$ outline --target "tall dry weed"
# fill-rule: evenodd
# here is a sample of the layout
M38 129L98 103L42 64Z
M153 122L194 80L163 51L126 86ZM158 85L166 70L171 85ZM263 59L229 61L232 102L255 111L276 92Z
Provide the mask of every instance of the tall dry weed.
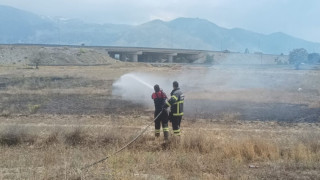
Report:
M224 156L225 159L232 158L240 162L260 161L271 160L279 159L279 147L275 144L266 140L262 141L258 139L239 139L241 140L233 141L229 142L225 144L223 148Z
M82 145L85 144L88 137L88 136L84 130L78 127L76 127L76 128L72 130L72 131L65 134L64 136L65 140L65 144L72 146Z
M98 134L96 141L99 147L100 146L115 146L117 147L122 144L128 139L126 139L126 135L122 133L118 130L114 128L111 128Z
M208 153L213 151L216 142L211 137L205 136L201 131L197 132L186 134L182 141L182 147L185 151L190 152L188 151L192 152L193 151L201 153Z
M5 127L5 128L1 130L0 135L0 143L1 145L14 146L19 145L23 143L30 145L34 144L36 142L37 136L32 134L28 130L28 128L16 125L12 125L12 126Z

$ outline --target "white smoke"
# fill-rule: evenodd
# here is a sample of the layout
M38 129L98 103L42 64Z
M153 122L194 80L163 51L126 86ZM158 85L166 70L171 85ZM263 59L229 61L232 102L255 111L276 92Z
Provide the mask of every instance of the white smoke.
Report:
M250 92L253 90L260 90L262 89L270 91L295 91L299 88L302 88L301 84L297 83L296 77L292 77L293 75L288 75L286 71L279 75L276 71L267 69L262 69L248 68L240 66L232 67L216 66L213 68L189 68L181 69L181 71L169 72L169 74L153 72L145 73L131 73L123 75L122 77L113 84L113 95L118 96L124 99L147 106L151 107L154 105L150 95L154 92L153 87L157 83L170 98L170 93L172 89L172 81L178 81L182 91L186 97L186 102L187 104L189 94L196 94L200 95L203 93L212 93L213 97L216 93L227 92L233 92L241 93L245 91ZM248 96L248 101L250 98L249 93L240 94L238 95L243 97Z
M153 74L141 73L130 73L122 76L113 84L113 89L112 94L116 96L120 96L122 99L130 101L141 104L145 106L150 107L153 105L153 100L152 102L151 96L154 91L153 87L157 83L160 87L162 89L167 93L172 90L172 83L170 80L163 77L157 76Z

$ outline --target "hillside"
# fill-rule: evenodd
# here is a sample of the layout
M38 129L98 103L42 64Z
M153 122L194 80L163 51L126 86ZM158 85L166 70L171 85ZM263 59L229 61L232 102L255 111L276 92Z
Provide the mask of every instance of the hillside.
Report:
M0 6L0 44L7 44L23 43L32 44L54 44L77 45L83 44L88 45L111 46L136 46L145 47L168 48L198 49L205 50L216 50L214 51L229 50L235 52L244 52L247 47L250 53L256 52L260 52L272 54L288 54L293 48L304 48L311 52L320 52L320 43L311 42L300 39L278 32L267 35L253 32L239 28L229 29L221 27L207 20L195 18L180 18L167 22L159 20L154 20L137 26L114 24L95 24L73 19L51 18L44 17L28 12L5 6Z
M64 46L56 47L27 46L0 45L0 64L17 64L21 65L34 64L34 60L41 59L40 62L41 65L91 65L108 64L121 63L114 59L110 58L107 52L102 50L96 49L83 48L63 47Z

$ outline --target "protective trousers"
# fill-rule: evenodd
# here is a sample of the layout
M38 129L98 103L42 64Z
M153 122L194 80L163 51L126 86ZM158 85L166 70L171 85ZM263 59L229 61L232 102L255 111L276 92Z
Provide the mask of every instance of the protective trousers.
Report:
M161 114L159 116L155 121L155 136L158 137L160 136L160 132L161 126L162 124L163 134L164 132L164 137L167 141L169 135L168 120L168 115L166 111L164 109ZM155 119L161 111L155 111L154 115Z
M170 119L172 123L172 126L174 135L179 136L181 135L180 125L182 118L182 116L174 116L170 115Z

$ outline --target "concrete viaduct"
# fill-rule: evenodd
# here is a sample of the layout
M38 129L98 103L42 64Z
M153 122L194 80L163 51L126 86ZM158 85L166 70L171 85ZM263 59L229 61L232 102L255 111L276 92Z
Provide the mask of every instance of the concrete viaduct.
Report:
M135 47L129 47L107 46L96 46L74 45L68 45L46 44L0 44L1 45L28 46L51 47L59 47L82 48L90 48L100 50L105 54L107 54L111 57L122 61L139 62L151 62L170 63L203 63L207 61L214 60L214 63L221 64L284 64L288 63L288 55L278 55L257 53L249 54L245 54L237 52L223 51L196 50L182 49L157 48Z
M22 46L32 46L55 47L60 47L83 48L91 48L103 50L105 52L106 50L110 57L123 61L138 62L170 62L168 63L177 62L188 63L198 61L204 61L208 53L212 52L214 51L198 50L181 49L157 48L135 47L106 46L101 46L69 45L47 44L25 44L21 43L19 44L11 44L9 45Z
M141 62L162 62L160 63L167 62L171 63L174 62L188 62L201 61L205 60L207 52L209 51L197 50L178 49L156 48L148 48L128 47L104 47L105 50L108 51L109 56L113 58L118 59L122 61Z

